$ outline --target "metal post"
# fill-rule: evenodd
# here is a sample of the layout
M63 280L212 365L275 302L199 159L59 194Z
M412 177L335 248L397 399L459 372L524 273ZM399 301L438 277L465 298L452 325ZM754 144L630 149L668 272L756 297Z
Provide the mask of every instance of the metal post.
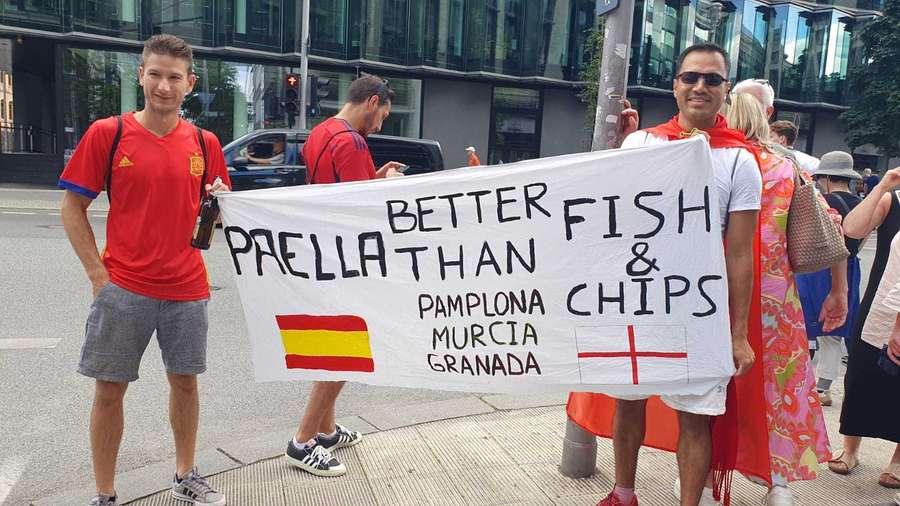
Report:
M307 114L308 76L308 51L310 38L309 33L310 0L302 0L302 6L301 51L301 64L300 95L299 128L305 130L307 127Z
M592 143L592 151L602 150L616 147L620 115L623 109L623 102L627 92L628 60L634 12L634 0L619 0L619 6L606 15L605 30L600 72L594 133ZM558 469L561 474L568 477L577 478L591 476L595 472L597 447L595 436L574 423L571 419L567 419L566 431L560 465Z
M623 101L626 95L628 71L628 56L631 38L634 8L634 0L619 0L619 6L608 14L606 20L600 74L594 135L592 145L593 151L606 149L612 147L617 135L619 115L623 109Z

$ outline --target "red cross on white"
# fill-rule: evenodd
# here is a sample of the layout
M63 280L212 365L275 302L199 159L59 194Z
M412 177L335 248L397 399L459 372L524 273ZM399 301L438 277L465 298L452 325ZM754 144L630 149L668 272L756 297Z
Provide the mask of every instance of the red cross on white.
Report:
M689 378L686 334L683 326L660 325L629 325L617 326L578 327L576 331L577 351L582 384L624 384L687 383Z

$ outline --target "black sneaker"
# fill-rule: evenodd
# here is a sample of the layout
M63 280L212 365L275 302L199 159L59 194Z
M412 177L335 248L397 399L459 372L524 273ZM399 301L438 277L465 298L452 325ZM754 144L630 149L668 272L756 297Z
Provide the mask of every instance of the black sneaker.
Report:
M100 494L92 499L88 506L117 506L117 496L108 496Z
M339 424L336 424L336 431L333 436L328 436L320 433L316 437L317 442L322 446L329 450L335 450L341 448L353 446L361 442L362 434L357 431L352 431Z
M289 442L285 454L288 463L297 468L318 476L329 477L339 476L346 473L346 468L335 459L327 448L317 442L315 438L309 440L304 448L298 448L292 438Z
M172 490L172 495L176 500L190 503L196 506L226 506L226 500L225 496L211 487L205 478L199 475L196 468L192 468L184 477L179 480L176 475L173 481Z

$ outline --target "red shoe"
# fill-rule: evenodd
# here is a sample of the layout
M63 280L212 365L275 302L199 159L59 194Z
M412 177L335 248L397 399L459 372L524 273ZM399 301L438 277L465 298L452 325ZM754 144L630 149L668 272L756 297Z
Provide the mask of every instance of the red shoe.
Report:
M633 496L631 501L627 503L623 502L611 491L608 496L598 503L597 506L638 506L637 495Z

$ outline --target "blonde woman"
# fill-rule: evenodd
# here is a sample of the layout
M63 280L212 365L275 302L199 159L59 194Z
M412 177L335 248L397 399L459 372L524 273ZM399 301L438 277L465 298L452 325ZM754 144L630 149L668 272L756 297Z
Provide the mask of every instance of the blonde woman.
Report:
M755 97L742 93L733 93L726 115L729 127L743 131L750 145L758 150L763 185L760 215L760 244L763 354L762 359L771 462L770 490L765 499L768 506L786 506L796 504L787 486L792 481L815 479L819 462L825 462L832 458L824 419L816 389L815 377L810 362L803 315L794 277L787 255L787 219L795 183L795 168L791 160L779 155L769 143L769 126L761 105ZM833 285L820 317L829 329L841 326L846 316L846 271L842 271Z

